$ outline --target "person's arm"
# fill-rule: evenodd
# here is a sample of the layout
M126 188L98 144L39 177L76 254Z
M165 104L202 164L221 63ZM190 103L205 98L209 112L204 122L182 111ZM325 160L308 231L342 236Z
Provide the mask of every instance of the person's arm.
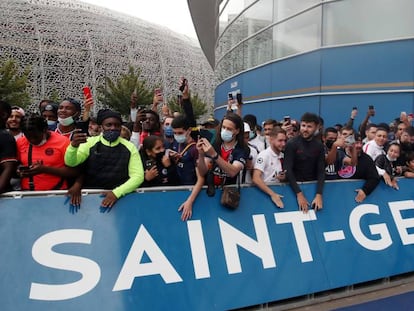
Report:
M276 193L263 181L262 177L263 173L262 171L258 169L254 169L253 172L253 176L252 180L255 185L263 192L269 196L273 202L277 207L282 208L284 207L283 201L280 199L284 196L282 196Z
M350 118L349 119L345 126L346 127L352 127L352 129L354 125L354 121L357 115L358 110L356 109L352 109Z
M320 147L319 154L319 158L317 164L317 189L316 193L322 195L324 186L325 178L325 162L324 149L322 144Z
M82 133L75 133L71 142L67 148L65 153L64 160L66 165L70 167L75 167L82 163L89 157L89 153L90 149L97 140L99 136L88 138L90 139L86 140L86 134Z
M181 102L184 113L186 117L189 122L190 127L195 127L196 125L196 121L190 96L188 81L184 84L184 88L182 94L182 102Z
M89 121L90 113L92 107L94 103L93 99L92 97L88 98L87 99L85 95L84 97L84 108L82 116L82 121L87 122Z
M366 180L366 181L361 189L367 195L371 194L374 189L376 188L380 181L380 178L376 169L376 167L374 163L370 157L366 157L366 159L364 165L366 165L366 175L364 179Z
M192 209L193 205L201 190L205 182L205 177L200 174L197 168L196 169L197 179L196 183L192 189L191 193L185 202L179 207L178 211L182 211L181 217L182 221L185 221L191 218L192 214Z
M10 179L11 179L16 170L17 165L17 161L5 161L0 164L0 172L1 170L0 179L0 193L4 193L7 189L10 183Z
M293 171L294 166L295 152L296 149L294 145L288 142L285 149L284 158L284 163L283 165L286 171L286 177L292 190L297 194L301 192L301 190L297 183L296 178Z
M128 166L129 179L124 183L112 190L113 193L117 199L133 191L140 186L144 179L144 171L140 155L135 147L128 144L129 145L125 145L131 153Z
M358 162L358 156L357 151L354 145L352 145L347 148L348 152L349 151L344 159L343 164L351 166L356 166Z
M370 117L373 116L373 110L369 109L364 119L360 125L359 131L362 139L366 137L365 130L366 132L366 127L368 123Z
M335 163L337 156L337 148L339 147L343 147L344 145L344 138L341 136L337 138L337 139L333 144L326 157L325 162L326 165L330 165L334 163Z
M23 171L20 173L22 177L26 177L33 176L39 174L46 174L53 175L65 178L70 178L77 177L80 173L77 167L70 167L66 166L62 167L56 167L43 165L41 162L35 162L37 163L33 163L30 169Z

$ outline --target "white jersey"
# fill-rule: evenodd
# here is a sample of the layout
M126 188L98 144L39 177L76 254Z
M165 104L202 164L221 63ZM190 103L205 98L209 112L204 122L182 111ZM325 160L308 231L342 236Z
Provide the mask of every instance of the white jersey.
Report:
M363 146L363 151L371 157L374 162L379 155L384 154L385 154L384 148L383 146L379 146L375 141L376 140L372 140L368 142Z
M248 142L250 144L256 147L259 152L263 151L265 149L264 138L258 135L257 136Z
M250 146L248 146L250 150L250 158L252 162L251 162L253 166L255 165L258 154L256 149L254 147ZM249 184L253 183L252 182L252 170L247 169L246 172L244 183Z
M263 172L262 178L264 182L277 182L278 180L276 176L283 170L281 158L282 160L284 156L282 152L278 155L273 151L271 147L270 147L260 152L255 163L254 168L259 170Z

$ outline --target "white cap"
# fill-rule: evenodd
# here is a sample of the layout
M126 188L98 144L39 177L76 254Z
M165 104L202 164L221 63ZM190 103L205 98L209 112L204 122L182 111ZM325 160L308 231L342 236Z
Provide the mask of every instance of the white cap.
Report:
M248 123L244 122L244 132L250 132L251 130L251 129Z

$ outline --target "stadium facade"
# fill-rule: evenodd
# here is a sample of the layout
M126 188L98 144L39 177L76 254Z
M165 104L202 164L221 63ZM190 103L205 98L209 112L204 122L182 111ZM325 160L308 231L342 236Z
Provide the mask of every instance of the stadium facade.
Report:
M163 86L165 97L176 95L179 76L185 76L190 80L192 90L207 102L213 103L213 94L214 74L196 40L173 32L166 28L151 24L145 21L92 5L72 0L1 0L0 5L0 56L16 58L22 66L30 66L31 70L29 92L35 102L48 97L55 91L62 97L82 98L82 87L86 84L90 85L95 93L98 86L104 84L105 77L115 78L128 71L128 64L141 69L142 78L146 80L149 86Z
M399 116L399 111L414 112L414 20L412 16L414 1L410 0L270 0L217 0L213 1L189 0L189 5L201 46L210 63L214 68L219 83L215 91L215 110L218 117L224 113L228 92L242 92L246 103L243 113L255 113L261 121L270 117L281 120L286 113L297 119L305 111L312 111L320 114L328 124L346 121L353 106L360 108L357 124L364 117L369 105L375 105L376 113L375 121L387 121Z

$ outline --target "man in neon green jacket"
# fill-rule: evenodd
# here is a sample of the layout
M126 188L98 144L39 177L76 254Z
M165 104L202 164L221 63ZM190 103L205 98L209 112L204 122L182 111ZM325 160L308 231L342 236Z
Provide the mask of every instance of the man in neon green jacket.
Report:
M98 112L97 119L97 123L102 126L103 131L101 135L87 138L85 133L78 132L74 134L71 143L68 147L65 154L65 165L73 167L85 163L82 187L91 189L105 189L112 190L107 192L101 204L102 208L111 208L119 198L133 191L140 186L144 179L144 172L140 156L135 146L128 141L120 137L122 121L120 113L107 109L103 109Z

